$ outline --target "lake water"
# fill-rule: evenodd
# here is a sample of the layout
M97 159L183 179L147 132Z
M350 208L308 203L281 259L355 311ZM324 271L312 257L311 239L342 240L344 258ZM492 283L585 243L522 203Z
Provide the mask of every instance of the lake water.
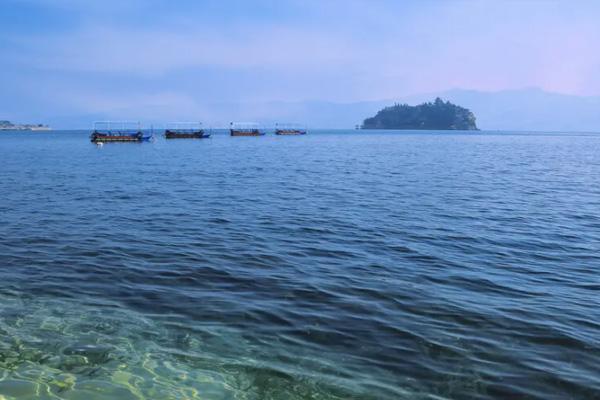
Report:
M232 138L222 133L209 140L157 140L153 143L92 145L83 132L0 133L0 399L434 399L600 399L600 134L544 134L324 131L297 137Z

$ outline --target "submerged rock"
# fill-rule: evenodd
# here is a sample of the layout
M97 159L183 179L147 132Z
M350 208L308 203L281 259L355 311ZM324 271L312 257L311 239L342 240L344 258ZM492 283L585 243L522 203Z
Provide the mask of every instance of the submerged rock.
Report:
M108 362L112 360L113 358L111 354L113 348L109 346L97 344L83 344L81 345L76 345L70 346L64 349L63 352L65 355L74 356L81 356L86 358L87 363L97 365L103 364Z

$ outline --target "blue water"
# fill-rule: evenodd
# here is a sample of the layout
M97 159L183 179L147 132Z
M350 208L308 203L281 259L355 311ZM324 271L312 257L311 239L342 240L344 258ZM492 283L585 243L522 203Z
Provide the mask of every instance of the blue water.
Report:
M547 134L322 131L299 137L232 138L221 133L208 140L159 140L142 144L91 145L86 132L0 133L0 399L509 399L599 399L600 391L600 134Z

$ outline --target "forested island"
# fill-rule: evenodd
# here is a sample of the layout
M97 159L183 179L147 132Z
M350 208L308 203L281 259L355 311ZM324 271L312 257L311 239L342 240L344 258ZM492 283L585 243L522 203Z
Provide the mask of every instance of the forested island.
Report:
M474 114L469 110L436 97L435 102L427 102L416 106L412 106L405 104L398 104L382 109L373 117L365 119L361 127L363 129L408 129L431 130L478 130Z

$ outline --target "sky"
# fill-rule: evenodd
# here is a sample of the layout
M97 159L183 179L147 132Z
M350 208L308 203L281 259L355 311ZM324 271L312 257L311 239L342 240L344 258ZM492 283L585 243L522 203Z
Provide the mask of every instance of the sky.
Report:
M235 115L237 107L263 107L270 102L293 102L322 101L344 103L398 99L413 95L460 89L492 92L530 88L577 96L600 96L600 1L508 0L487 1L417 0L177 0L0 0L0 118L31 122L43 119L66 124L95 117L153 119L206 119L218 103Z

